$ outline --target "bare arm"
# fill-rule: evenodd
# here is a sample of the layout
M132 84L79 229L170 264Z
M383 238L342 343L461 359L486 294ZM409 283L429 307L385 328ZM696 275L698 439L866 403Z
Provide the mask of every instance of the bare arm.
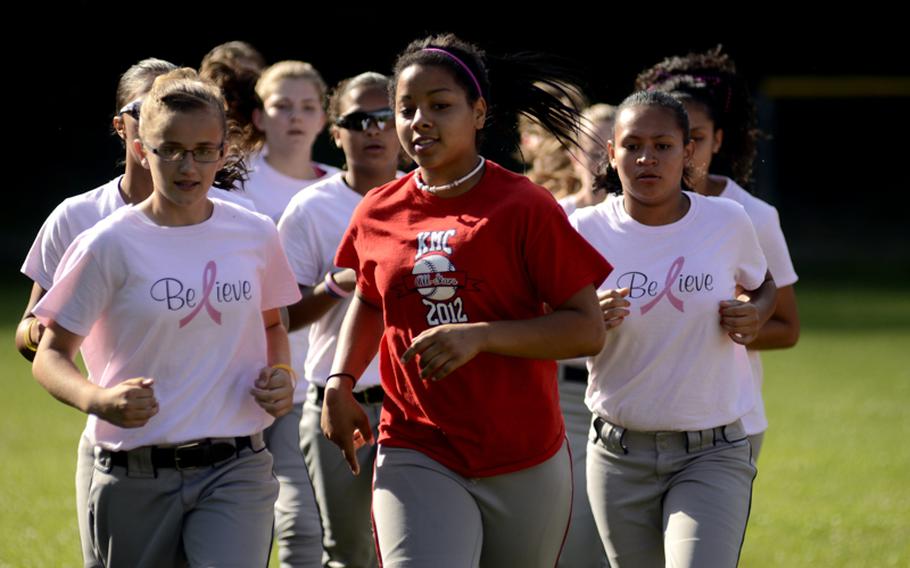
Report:
M124 428L141 427L158 412L158 404L153 391L154 379L142 377L131 378L109 388L104 388L87 381L74 363L75 356L83 340L82 336L72 333L53 322L44 333L35 358L32 370L35 378L50 394L62 402L88 414L94 414L105 421Z
M250 392L256 400L257 404L267 412L277 418L290 412L293 406L293 398L296 380L288 370L290 363L290 350L287 331L281 320L279 309L273 309L262 312L266 337L268 366L262 369L259 376Z
M763 350L793 347L797 343L800 333L800 322L794 286L790 285L779 288L776 307L771 317L761 328L756 339L748 344L747 348L751 350Z
M15 340L16 347L19 353L29 361L33 361L36 353L35 349L40 341L45 328L32 313L35 306L46 292L37 282L33 282L29 300L22 318L16 329Z
M548 359L560 359L596 354L602 349L605 335L602 313L593 286L588 285L550 313L533 319L444 325L426 330L416 337L401 359L404 364L418 356L422 378L441 379L473 358L477 353L484 352L516 357Z
M747 345L757 337L760 329L768 321L775 310L777 295L777 289L770 272L766 272L765 279L759 287L750 291L744 291L749 301L744 301L737 299L720 302L720 324L728 333L732 340L743 345Z
M359 463L356 457L356 449L366 443L372 443L372 432L368 418L353 396L354 380L341 376L335 376L327 381L320 425L327 438L341 448L354 475L359 474ZM333 365L333 372L359 377L375 357L384 329L382 310L355 295L348 309L342 325Z
M302 296L301 300L288 308L290 319L289 331L294 331L318 320L322 317L332 308L338 304L339 299L328 293L327 288L323 281L314 286L299 286ZM351 269L344 269L333 275L335 282L345 291L352 292L356 284L356 273Z

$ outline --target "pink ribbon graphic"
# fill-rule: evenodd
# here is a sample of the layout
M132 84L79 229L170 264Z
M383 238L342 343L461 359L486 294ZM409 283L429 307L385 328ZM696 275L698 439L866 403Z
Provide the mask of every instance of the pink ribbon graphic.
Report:
M672 263L668 271L664 288L657 297L641 307L641 315L645 315L649 311L665 296L672 305L680 312L684 312L684 302L673 294L671 287L674 281L677 279L681 272L685 261L684 257L680 256Z
M195 318L196 316L204 306L212 320L219 325L221 324L221 313L212 306L210 302L210 297L215 285L217 272L216 263L211 259L206 265L203 274L203 285L202 300L191 313L179 321L179 327L182 328Z

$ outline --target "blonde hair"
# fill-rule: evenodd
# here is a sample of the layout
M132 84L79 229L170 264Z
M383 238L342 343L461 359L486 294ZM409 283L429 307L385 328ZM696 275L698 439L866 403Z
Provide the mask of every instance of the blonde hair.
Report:
M520 127L525 135L538 137L537 146L524 150L523 157L530 167L526 174L531 181L547 188L558 200L579 192L582 188L582 182L575 169L572 157L553 136L548 136L538 125L526 120L520 123ZM617 108L606 104L593 104L580 113L586 123L583 135L593 136L600 122L614 122Z
M126 105L149 91L156 77L177 69L174 64L157 58L147 58L133 65L123 74L118 82L116 94L116 104L115 113Z
M327 86L319 72L309 63L296 60L286 60L274 64L263 70L256 84L256 92L263 103L271 95L279 82L288 79L305 79L310 81L315 87L318 93L321 105L324 109L326 101Z
M214 84L199 77L195 70L188 68L180 68L156 78L150 91L143 101L140 115L139 128L140 138L144 138L151 133L161 115L171 112L206 111L210 112L221 121L224 144L225 164L216 174L213 186L228 190L235 189L246 177L248 172L243 159L244 155L242 148L228 137L228 130L225 100L219 88Z
M592 123L596 124L604 122L614 122L616 117L616 107L603 103L599 103L590 106L581 113L583 117Z
M196 71L190 68L179 68L156 78L151 89L143 101L139 126L140 137L145 138L150 132L160 115L166 112L183 112L195 110L208 110L221 120L225 134L227 129L224 97L217 86L200 78Z

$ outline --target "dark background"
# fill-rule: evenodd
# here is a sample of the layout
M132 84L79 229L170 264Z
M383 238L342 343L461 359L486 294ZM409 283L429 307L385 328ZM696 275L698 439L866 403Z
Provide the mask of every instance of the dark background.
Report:
M756 10L758 5L727 6L724 13L663 12L658 4L581 8L570 14L570 4L508 18L483 11L487 6L449 3L340 5L334 14L305 4L259 3L257 10L224 2L190 9L178 4L143 4L143 9L108 3L77 4L6 21L15 34L4 39L9 75L3 79L7 131L4 168L13 207L3 209L1 280L21 279L24 305L27 283L24 276L14 277L42 221L63 198L97 187L117 174L122 150L110 127L118 76L137 60L152 56L195 68L209 49L224 41L242 39L255 45L269 62L299 58L314 63L329 84L366 70L389 71L398 50L426 32L453 31L494 53L534 50L551 52L572 59L586 70L591 100L616 103L629 93L635 74L666 56L723 44L752 85L761 111L761 128L772 136L760 151L755 193L778 207L798 272L862 278L904 278L910 271L910 230L906 229L910 189L910 67L907 34L896 17L843 15L835 22ZM315 159L339 165L342 157L323 138L316 144Z

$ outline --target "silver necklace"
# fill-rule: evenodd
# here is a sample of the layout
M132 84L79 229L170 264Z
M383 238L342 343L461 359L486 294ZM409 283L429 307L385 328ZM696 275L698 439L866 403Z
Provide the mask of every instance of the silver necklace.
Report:
M479 155L479 161L476 167L464 176L447 184L431 186L424 183L421 177L419 169L414 179L418 188L423 191L434 194L451 189L458 186L479 172L485 164L485 158Z

